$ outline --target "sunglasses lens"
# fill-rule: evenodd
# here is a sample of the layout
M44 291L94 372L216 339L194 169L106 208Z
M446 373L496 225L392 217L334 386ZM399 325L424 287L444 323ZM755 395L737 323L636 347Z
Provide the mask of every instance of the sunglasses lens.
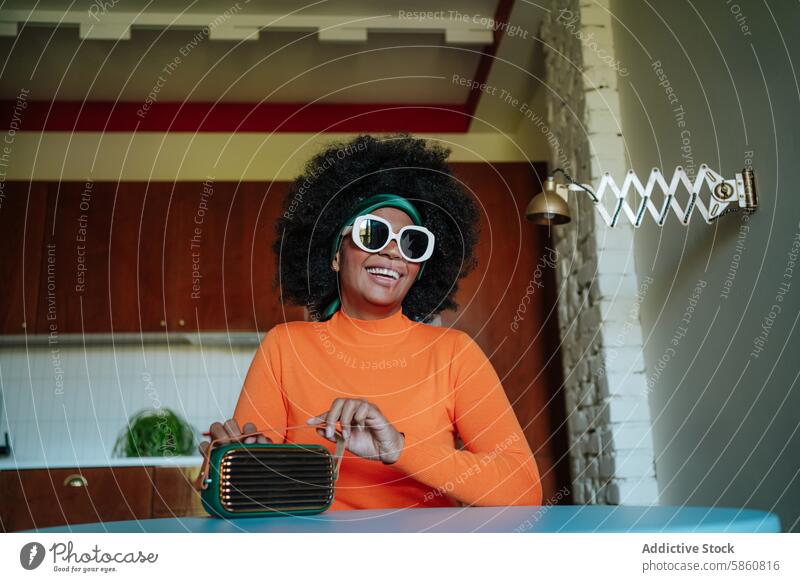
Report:
M379 221L368 219L360 223L358 235L363 246L370 250L378 250L385 244L389 237L389 229L387 225Z
M406 230L402 235L400 240L401 246L401 252L408 258L412 260L420 259L424 255L428 248L429 240L429 236L423 232L415 230Z

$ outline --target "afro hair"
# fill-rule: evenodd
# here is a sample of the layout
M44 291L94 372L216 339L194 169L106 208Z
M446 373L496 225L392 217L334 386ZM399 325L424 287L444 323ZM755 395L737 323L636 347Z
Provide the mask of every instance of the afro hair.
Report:
M412 320L427 322L443 310L459 308L454 299L459 283L476 265L474 249L479 237L479 217L475 202L454 177L446 161L450 149L402 134L378 138L368 135L360 135L351 141L332 143L311 159L286 193L281 215L276 224L276 239L273 246L277 263L275 285L281 289L283 300L308 308L314 320L338 294L338 279L331 267L331 245L341 226L357 203L378 193L394 193L405 197L415 205L421 214L423 223L436 237L435 249L422 275L410 289L403 301L403 313Z

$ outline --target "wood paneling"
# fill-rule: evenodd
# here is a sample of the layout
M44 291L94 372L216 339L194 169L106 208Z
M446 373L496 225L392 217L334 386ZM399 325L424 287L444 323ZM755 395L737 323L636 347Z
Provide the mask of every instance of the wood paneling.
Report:
M558 353L557 291L548 230L530 223L524 218L524 210L531 197L541 190L541 182L546 176L546 165L520 163L472 164L452 164L454 172L476 196L481 211L481 239L477 250L478 268L461 282L457 296L459 311L442 313L443 322L469 333L489 357L501 380L537 460L542 478L545 501L561 487L570 484L563 396L561 392L561 360Z

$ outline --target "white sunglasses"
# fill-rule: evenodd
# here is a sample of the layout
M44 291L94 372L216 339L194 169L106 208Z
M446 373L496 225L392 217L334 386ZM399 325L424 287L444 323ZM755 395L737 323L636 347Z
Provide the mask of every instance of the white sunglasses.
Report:
M428 260L434 251L435 238L434 234L423 226L411 225L403 227L396 233L392 230L392 225L385 219L369 213L356 218L352 226L347 227L342 231L343 236L350 232L354 243L361 249L367 252L374 253L379 252L389 245L392 240L396 241L399 252L405 260L416 263Z

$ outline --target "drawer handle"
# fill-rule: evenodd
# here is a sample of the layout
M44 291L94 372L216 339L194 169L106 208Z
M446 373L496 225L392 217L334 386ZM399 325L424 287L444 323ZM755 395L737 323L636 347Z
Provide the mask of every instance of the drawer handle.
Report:
M64 486L73 487L84 487L88 486L88 480L83 476L78 474L74 474L66 477L64 481Z

